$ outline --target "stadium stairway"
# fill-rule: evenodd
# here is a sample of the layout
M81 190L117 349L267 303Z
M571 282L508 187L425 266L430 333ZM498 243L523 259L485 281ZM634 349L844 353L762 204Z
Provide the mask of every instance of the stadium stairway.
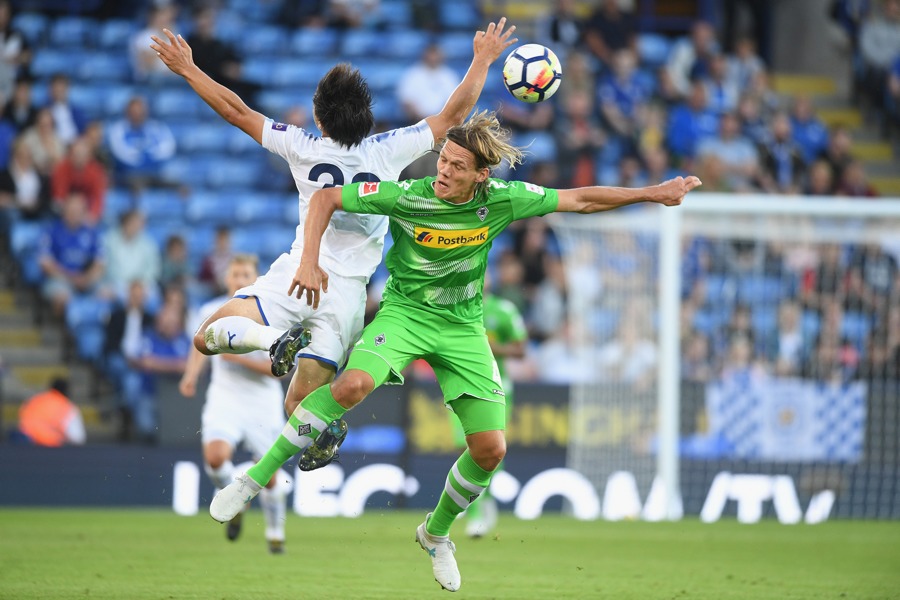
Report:
M7 280L0 283L0 439L4 439L8 432L17 423L19 406L32 395L45 389L55 377L63 376L69 379L71 399L80 407L85 423L89 442L107 442L116 439L119 427L109 386L100 380L89 366L67 358L66 343L62 326L46 318L37 325L32 306L34 299L33 292L10 285Z
M841 88L840 82L834 78L826 75L775 73L772 82L774 90L786 99L796 95L807 95L812 99L817 115L829 128L840 125L850 128L853 139L852 151L855 158L863 162L870 181L882 196L900 196L900 160L895 154L890 143L882 138L877 124L873 118L867 118L860 109L852 105Z

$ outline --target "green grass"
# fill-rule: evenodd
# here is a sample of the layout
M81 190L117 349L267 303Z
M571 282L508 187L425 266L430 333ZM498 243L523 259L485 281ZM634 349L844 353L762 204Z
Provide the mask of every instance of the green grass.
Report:
M400 598L447 597L432 578L429 557L412 541L422 513L373 511L358 519L312 519L289 515L287 555L269 556L263 537L262 515L257 509L248 513L242 538L234 544L225 541L223 528L204 515L185 519L164 510L66 510L8 509L0 511L0 599L67 598L163 599L314 598ZM665 524L584 522L554 515L528 523L503 515L495 537L471 541L457 534L457 556L463 578L460 598L550 598L679 599L900 598L900 522L836 521L814 526L783 526L770 521L748 526L729 521L708 525L692 520Z

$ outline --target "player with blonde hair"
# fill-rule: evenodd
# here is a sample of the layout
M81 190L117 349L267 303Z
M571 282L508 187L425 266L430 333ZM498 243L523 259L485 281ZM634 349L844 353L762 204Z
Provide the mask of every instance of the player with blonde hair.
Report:
M335 211L388 215L394 244L385 261L390 274L378 314L364 330L351 355L347 367L333 383L318 388L303 401L265 457L212 499L210 514L219 521L229 520L287 458L305 448L298 464L305 470L328 465L347 431L341 416L382 384L402 384L402 370L415 359L423 358L433 367L448 407L458 416L466 435L467 448L450 470L438 504L416 531L416 540L431 558L435 579L447 590L456 591L462 583L448 532L455 518L489 486L492 475L506 454L505 430L506 416L503 388L482 320L482 288L492 240L514 220L560 212L598 213L645 200L675 207L700 181L695 177L679 177L655 186L635 189L593 186L559 191L523 182L492 179L489 174L504 160L516 165L523 153L511 144L493 113L479 112L462 125L450 128L438 159L438 176L401 182L362 183L316 192L311 199L300 267L289 291L316 308L328 281L319 265L320 241Z

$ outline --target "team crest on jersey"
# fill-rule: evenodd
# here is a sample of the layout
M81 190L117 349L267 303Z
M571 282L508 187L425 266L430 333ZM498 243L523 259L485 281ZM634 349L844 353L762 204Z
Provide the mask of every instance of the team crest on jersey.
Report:
M363 197L370 195L375 194L379 191L380 182L365 182L360 186L358 196Z
M477 215L482 222L484 221L489 211L490 210L486 207L480 207L476 212Z
M288 125L284 123L278 122L273 122L272 127L273 130L280 131L286 131L288 127Z
M379 334L374 338L374 342L376 347L385 343L386 341L385 334L381 333L383 334Z

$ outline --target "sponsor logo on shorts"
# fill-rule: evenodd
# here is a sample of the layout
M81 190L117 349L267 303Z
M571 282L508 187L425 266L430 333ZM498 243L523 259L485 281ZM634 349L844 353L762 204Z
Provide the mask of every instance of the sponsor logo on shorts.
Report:
M288 125L284 123L278 122L273 122L273 123L271 128L276 131L286 131L288 127Z
M310 434L312 429L310 424L300 424L298 427L298 435L302 436Z
M420 227L416 227L414 231L415 240L417 244L431 248L450 249L465 246L477 246L485 244L488 240L489 227L483 227L475 229L459 230L433 230Z
M484 221L489 211L490 210L486 207L480 207L476 212L476 214L482 222Z
M364 197L369 195L376 194L379 190L380 182L364 182L359 188L358 197Z
M376 347L385 343L386 341L385 334L381 333L383 334L379 334L374 338L374 342Z

